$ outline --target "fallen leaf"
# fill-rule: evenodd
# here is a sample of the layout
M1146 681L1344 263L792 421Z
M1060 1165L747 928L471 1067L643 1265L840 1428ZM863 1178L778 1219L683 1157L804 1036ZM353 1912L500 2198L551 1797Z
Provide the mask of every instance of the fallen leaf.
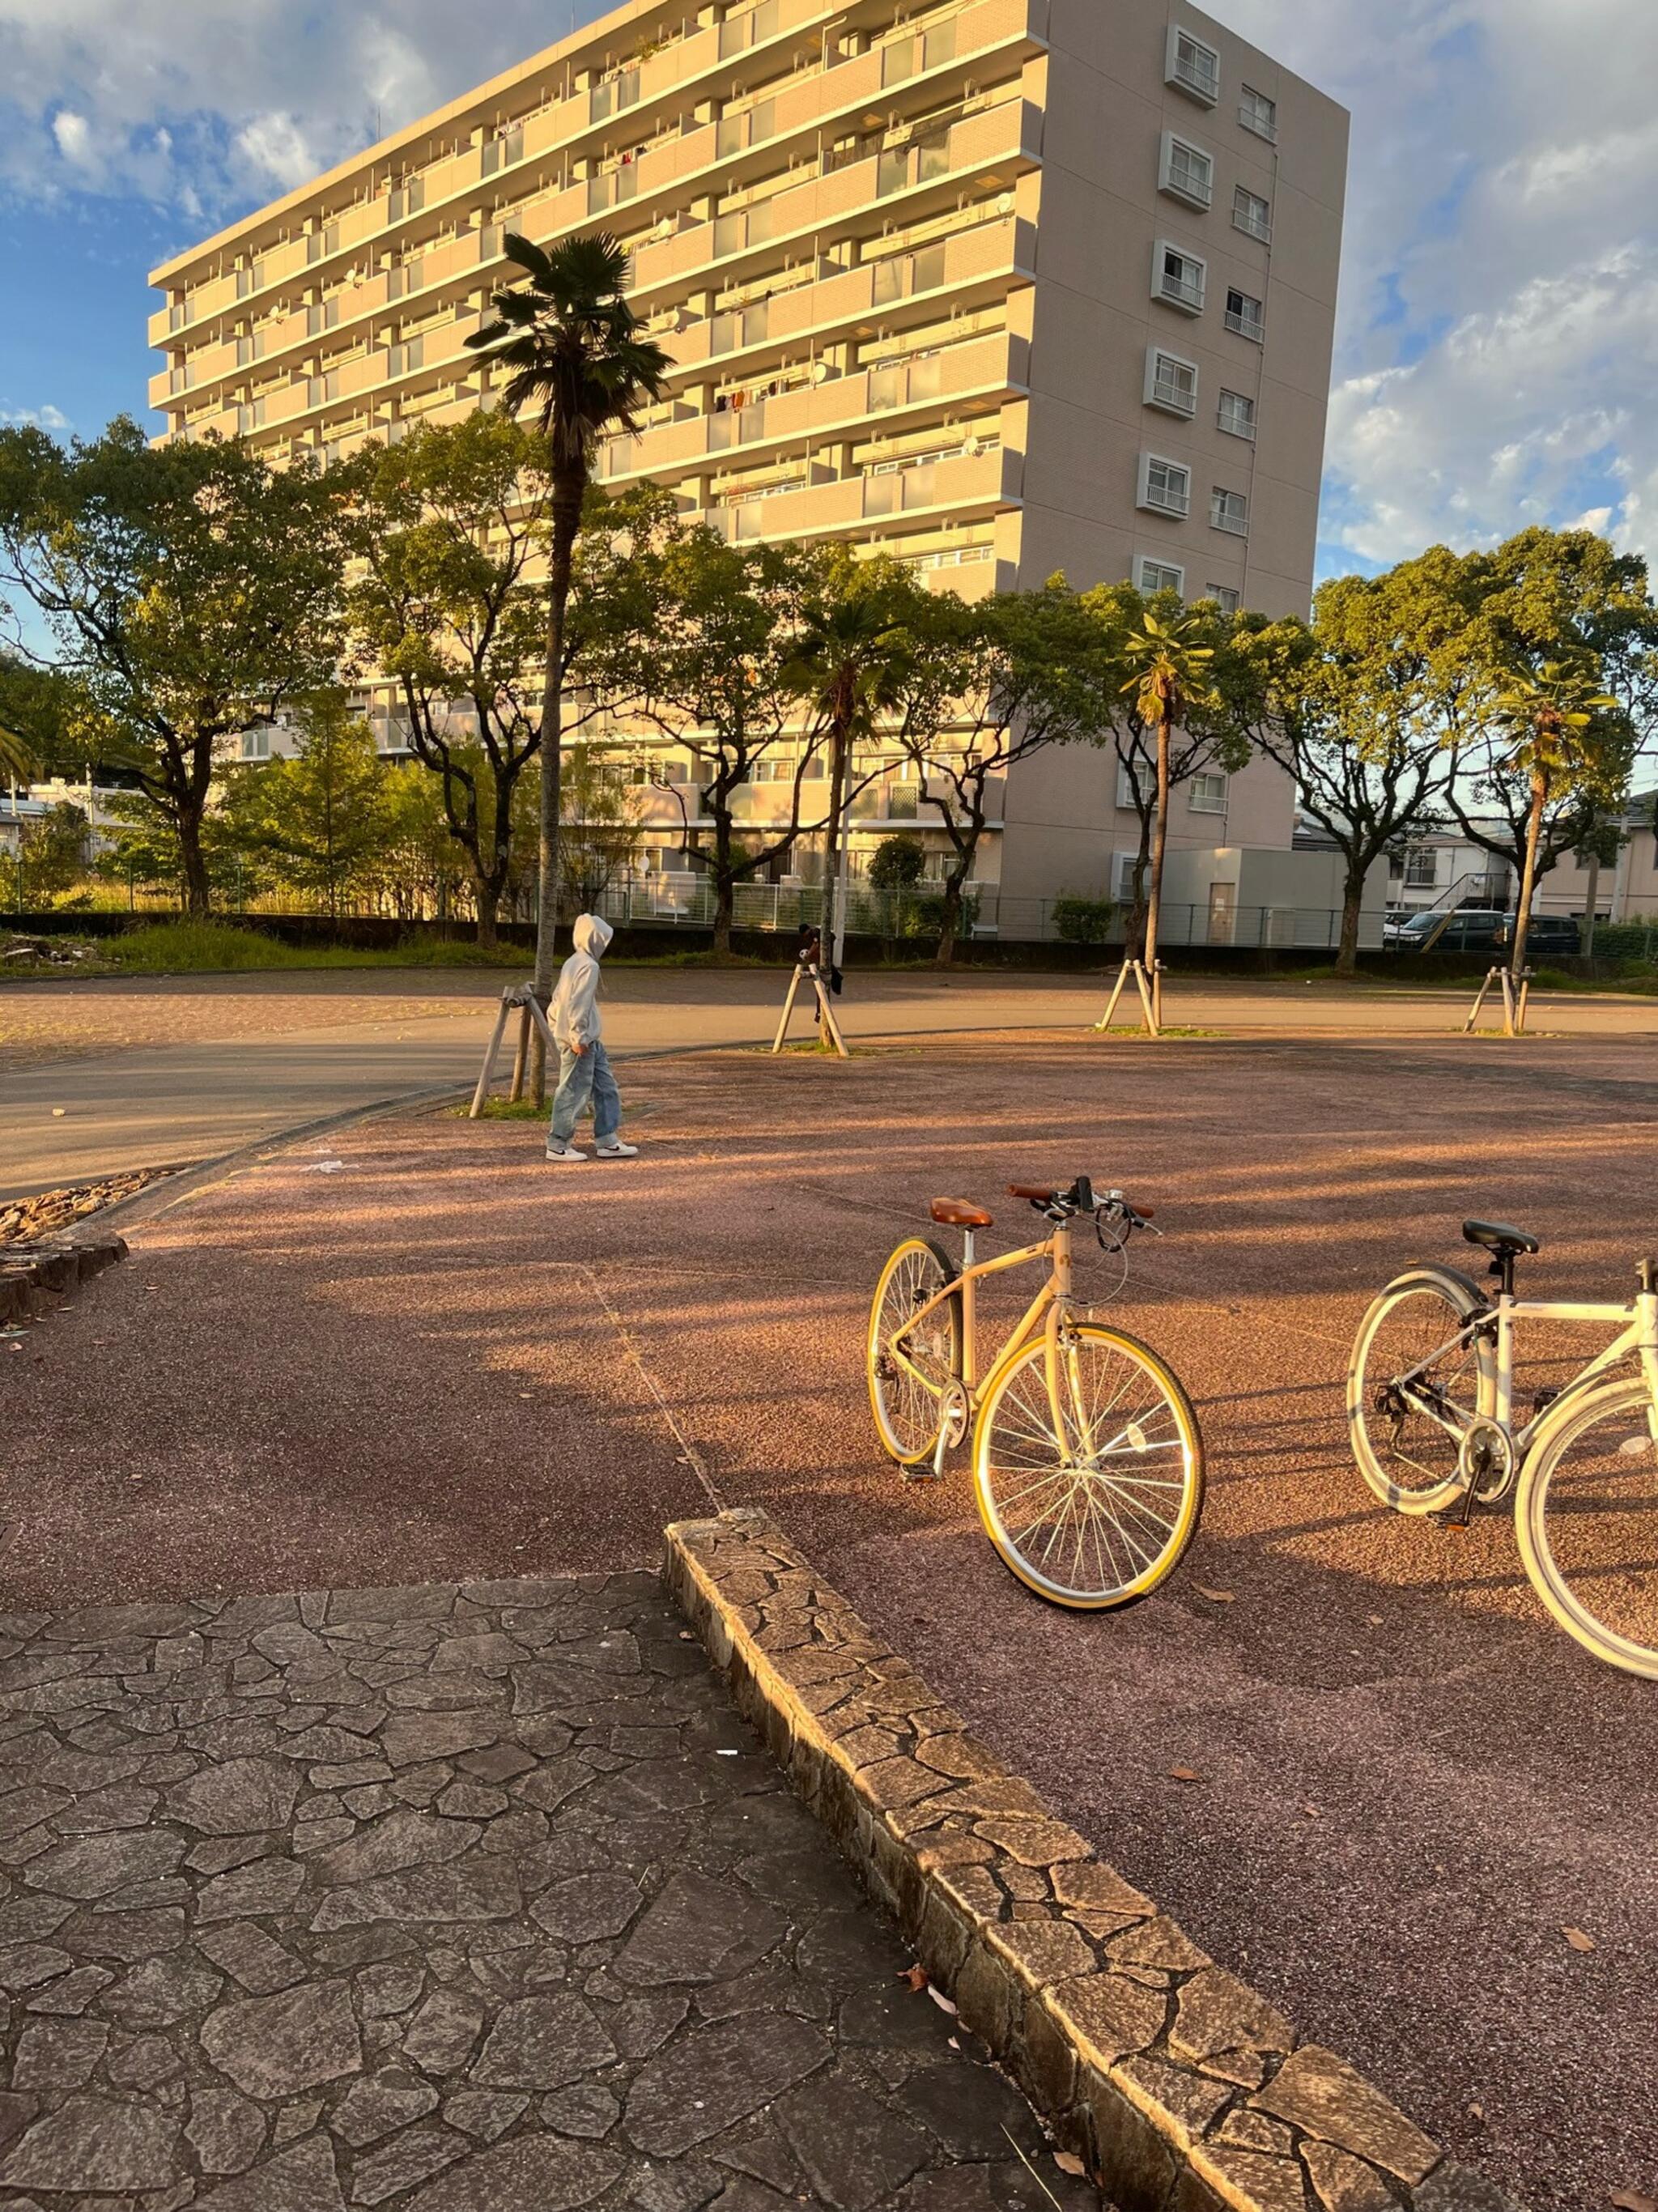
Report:
M1476 2101L1469 2104L1466 2108L1467 2116L1475 2121L1483 2123L1485 2117L1484 2106Z
M1619 2212L1658 2212L1658 2199L1636 2191L1619 2190L1612 2191L1607 2201Z
M1200 1584L1193 1584L1199 1595L1212 1602L1218 1604L1229 1604L1235 1601L1236 1593Z
M1054 2163L1063 2172L1069 2175L1079 2177L1084 2175L1086 2169L1081 2158L1072 2153L1062 2151L1054 2153Z
M1563 1926L1561 1932L1568 1943L1575 1951L1586 1954L1594 1951L1596 1948L1595 1940L1580 1929L1573 1926Z
M948 2015L956 2016L958 2009L955 2002L931 1984L926 1984L926 1992L936 2005Z
M1321 1820L1323 1815L1320 1808L1309 1802L1303 1806L1302 1810L1308 1818L1314 1820Z
M897 1978L905 1983L912 1992L918 1993L928 1988L929 1978L924 1968L918 1963L898 1973Z
M1203 1778L1199 1773L1188 1768L1177 1766L1168 1771L1169 1778L1186 1784L1193 1784L1200 1782Z
M1374 1614L1366 1615L1368 1625L1376 1628L1384 1625L1383 1616Z

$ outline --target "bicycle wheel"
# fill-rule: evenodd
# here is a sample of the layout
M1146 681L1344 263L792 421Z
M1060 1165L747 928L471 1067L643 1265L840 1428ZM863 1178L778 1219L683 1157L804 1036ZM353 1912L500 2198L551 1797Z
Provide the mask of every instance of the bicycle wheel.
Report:
M1025 1346L993 1382L977 1422L974 1457L975 1487L985 1530L1005 1564L1029 1588L1054 1604L1096 1611L1124 1605L1147 1595L1175 1570L1196 1530L1204 1493L1204 1454L1196 1417L1180 1382L1155 1353L1124 1333L1081 1323L1062 1335L1059 1352L1059 1413L1049 1397L1044 1340Z
M1524 1565L1535 1589L1557 1622L1600 1660L1629 1673L1658 1680L1658 1457L1650 1425L1652 1402L1645 1379L1629 1378L1590 1391L1546 1426L1522 1471L1515 1506L1516 1530Z
M954 1279L957 1273L944 1253L932 1241L915 1237L900 1244L887 1261L872 1300L866 1346L866 1370L872 1412L884 1450L900 1465L914 1466L932 1457L942 1421L940 1395L962 1373L962 1309L959 1293L946 1299L904 1343L904 1365L889 1350L894 1334Z
M1458 1468L1462 1436L1472 1419L1491 1413L1495 1405L1495 1362L1487 1339L1464 1340L1467 1322L1488 1304L1478 1285L1455 1269L1425 1265L1400 1276L1375 1300L1360 1325L1347 1374L1347 1409L1352 1451L1362 1474L1382 1502L1408 1516L1438 1511L1460 1497L1465 1486Z

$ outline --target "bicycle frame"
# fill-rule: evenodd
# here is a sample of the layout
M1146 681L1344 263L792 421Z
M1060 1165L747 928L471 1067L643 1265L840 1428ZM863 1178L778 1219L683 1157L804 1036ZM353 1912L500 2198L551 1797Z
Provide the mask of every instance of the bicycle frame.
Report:
M962 1304L963 1372L960 1378L970 1410L976 1410L989 1386L1005 1365L1026 1347L1044 1324L1048 1340L1048 1386L1052 1394L1060 1322L1073 1302L1070 1222L1060 1222L1047 1240L981 1262L975 1259L974 1232L963 1231L963 1263L959 1275L914 1314L889 1339L885 1348L891 1358L936 1399L944 1394L906 1357L902 1341L953 1297L960 1296ZM1045 1260L1051 1263L1050 1274L981 1377L977 1364L977 1285L989 1276Z
M1523 1459L1546 1425L1589 1385L1637 1352L1653 1399L1649 1423L1658 1443L1658 1292L1642 1291L1631 1305L1521 1300L1504 1291L1487 1311L1472 1317L1460 1332L1397 1380L1399 1388L1411 1395L1412 1381L1446 1353L1485 1339L1495 1345L1492 1405L1479 1408L1478 1419L1494 1420L1509 1437L1517 1460ZM1515 1346L1519 1323L1533 1321L1604 1327L1626 1325L1614 1340L1582 1370L1530 1421L1516 1431L1513 1423ZM1469 1424L1448 1419L1445 1407L1419 1401L1417 1408L1454 1432L1465 1433Z

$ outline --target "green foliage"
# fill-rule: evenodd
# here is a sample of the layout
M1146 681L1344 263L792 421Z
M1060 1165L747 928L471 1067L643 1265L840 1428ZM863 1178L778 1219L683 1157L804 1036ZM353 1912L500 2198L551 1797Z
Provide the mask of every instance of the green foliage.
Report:
M0 587L30 603L57 642L58 676L75 693L74 736L92 759L135 771L148 798L170 819L192 909L205 911L210 889L201 837L217 750L224 741L269 720L286 700L332 681L338 653L338 595L345 507L358 476L353 464L319 472L272 466L238 441L179 441L153 447L135 422L120 417L98 439L63 447L34 428L0 429Z
M280 879L302 893L319 895L331 915L337 917L345 895L366 885L390 828L386 772L366 722L350 712L342 694L332 690L303 701L296 714L301 734L298 755L240 769L231 780L222 817L224 833L237 848L267 861Z
M52 805L39 820L20 820L17 884L20 905L38 912L74 896L87 871L89 820L85 809L68 802Z
M1053 920L1056 936L1063 942L1087 945L1103 945L1110 941L1117 915L1116 904L1109 900L1064 896L1054 901Z
M911 888L920 881L926 868L926 849L918 837L896 833L882 839L871 857L865 878L872 890L897 890Z
M559 846L562 913L567 916L597 908L611 884L637 860L642 844L643 792L634 781L631 760L591 744L577 744L568 749L561 783L562 833Z

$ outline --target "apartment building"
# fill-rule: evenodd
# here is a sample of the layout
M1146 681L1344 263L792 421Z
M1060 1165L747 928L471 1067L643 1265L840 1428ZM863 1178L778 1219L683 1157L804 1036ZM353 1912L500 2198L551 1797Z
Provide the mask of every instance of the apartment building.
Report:
M882 549L965 597L1066 574L1078 586L1124 578L1278 613L1305 611L1310 593L1345 183L1346 118L1340 108L1196 9L1152 0L636 0L160 268L151 337L167 362L150 389L173 435L242 434L281 459L307 447L339 452L495 402L492 370L464 350L493 288L513 275L500 250L507 228L543 241L602 225L631 246L637 307L675 362L670 392L634 434L609 441L600 473L615 488L650 478L734 542L835 538ZM1039 757L1011 771L981 875L1012 897L1114 892L1136 830L1103 756L1073 751ZM1183 854L1293 848L1294 794L1278 770L1260 763L1193 785L1178 802L1171 842ZM894 768L859 800L855 849L899 825L925 830L929 804ZM682 757L651 795L665 850L696 842L695 761ZM396 748L396 713L381 704L383 740ZM756 784L751 815L762 823L773 795Z

